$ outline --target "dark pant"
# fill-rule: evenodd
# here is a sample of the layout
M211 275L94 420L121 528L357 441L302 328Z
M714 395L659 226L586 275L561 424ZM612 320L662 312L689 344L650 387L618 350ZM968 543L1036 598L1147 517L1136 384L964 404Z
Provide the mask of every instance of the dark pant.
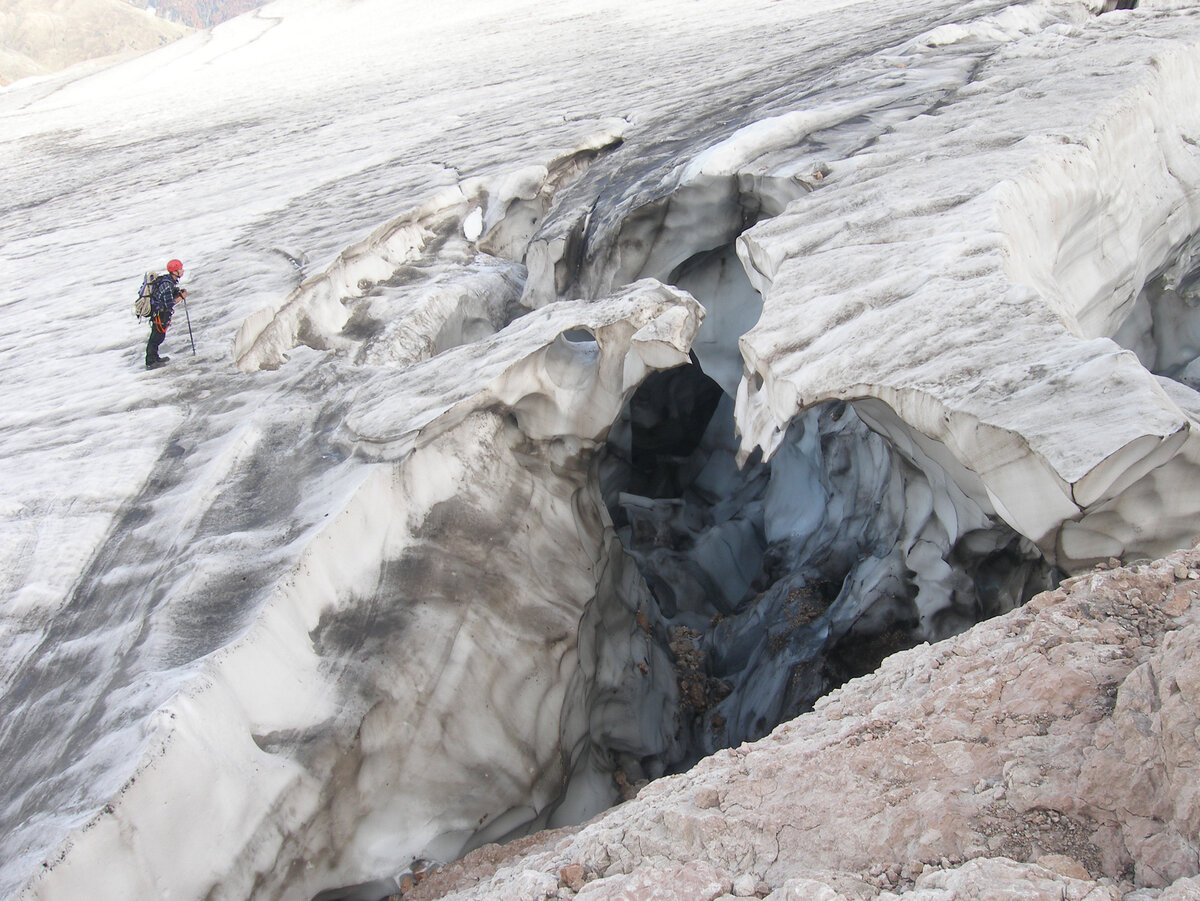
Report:
M152 320L150 333L146 349L146 365L151 366L159 360L159 348L165 338L165 331L160 331L155 323Z

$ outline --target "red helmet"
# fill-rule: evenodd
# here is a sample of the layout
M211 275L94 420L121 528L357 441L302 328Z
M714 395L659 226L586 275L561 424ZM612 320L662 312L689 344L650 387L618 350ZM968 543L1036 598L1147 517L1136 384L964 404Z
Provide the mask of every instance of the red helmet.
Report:
M173 259L168 262L166 269L170 273L181 273L183 270L183 265L181 261L177 259Z

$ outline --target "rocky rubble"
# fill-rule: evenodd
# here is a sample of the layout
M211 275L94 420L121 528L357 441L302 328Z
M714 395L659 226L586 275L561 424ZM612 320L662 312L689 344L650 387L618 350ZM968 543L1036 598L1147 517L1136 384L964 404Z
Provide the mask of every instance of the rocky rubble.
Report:
M403 899L602 899L708 901L752 896L780 901L897 898L925 901L984 898L1163 901L1200 898L1198 827L1200 823L1200 577L1200 552L1193 547L1153 562L1103 564L956 638L895 654L871 675L852 681L820 701L813 712L782 725L764 740L719 752L685 773L650 783L633 799L577 828L540 833L509 846L487 846L430 875L403 895Z

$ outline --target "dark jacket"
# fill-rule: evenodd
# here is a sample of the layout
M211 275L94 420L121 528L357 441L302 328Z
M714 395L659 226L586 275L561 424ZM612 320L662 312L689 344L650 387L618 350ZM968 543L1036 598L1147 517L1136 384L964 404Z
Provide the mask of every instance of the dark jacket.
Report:
M178 286L175 278L168 273L157 277L152 285L150 294L151 316L157 328L165 333L173 314L176 298L180 296L181 290Z

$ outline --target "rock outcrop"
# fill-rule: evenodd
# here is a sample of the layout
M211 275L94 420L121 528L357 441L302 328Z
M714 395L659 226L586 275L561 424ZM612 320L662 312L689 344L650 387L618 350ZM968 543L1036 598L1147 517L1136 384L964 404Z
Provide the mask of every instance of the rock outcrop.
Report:
M874 674L853 681L819 702L813 712L779 727L766 739L717 753L686 773L652 782L629 801L581 827L530 837L510 847L488 846L429 876L404 900L531 898L710 900L762 896L776 901L894 898L934 901L975 898L1194 899L1200 889L1197 826L1200 821L1200 552L1192 548L1150 563L1090 571L961 636L893 655Z

